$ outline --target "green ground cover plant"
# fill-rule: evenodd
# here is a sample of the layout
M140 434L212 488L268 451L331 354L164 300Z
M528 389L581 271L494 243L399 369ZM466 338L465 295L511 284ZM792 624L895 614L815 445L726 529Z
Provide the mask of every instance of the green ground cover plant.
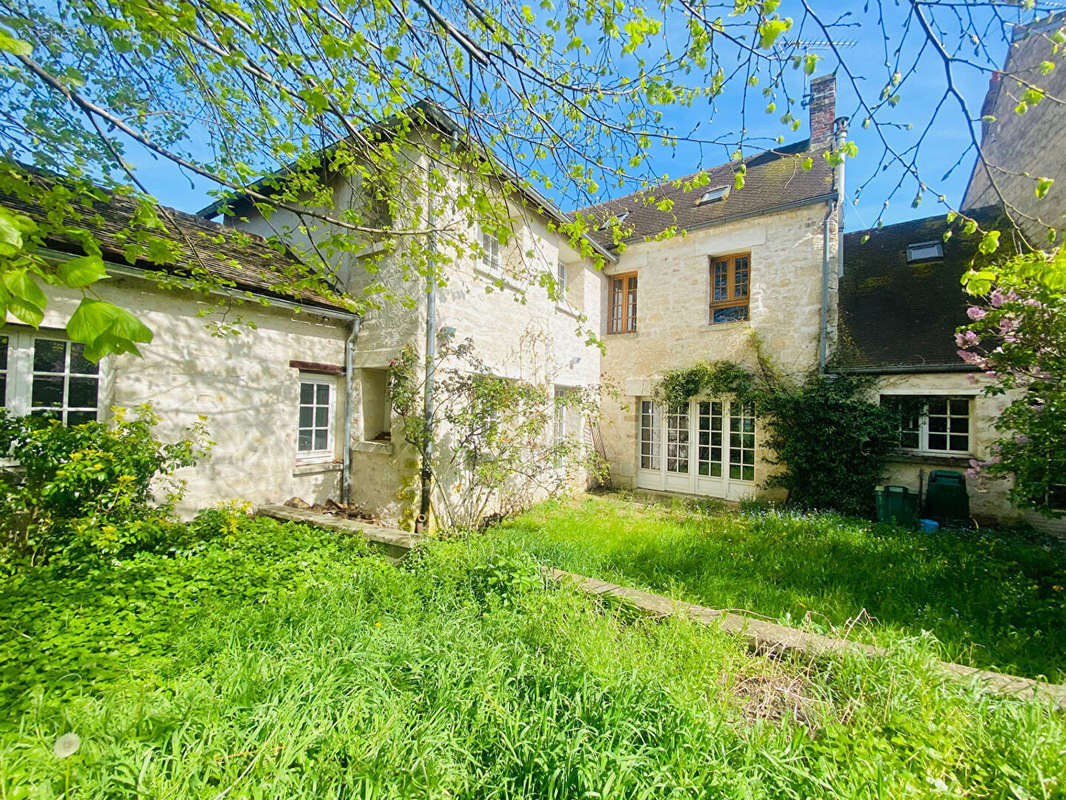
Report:
M921 640L904 642L889 659L849 659L812 665L749 656L736 638L680 620L655 621L544 582L530 553L499 535L435 542L396 568L352 538L266 520L243 520L211 533L212 517L203 517L198 545L170 554L146 552L77 572L50 565L17 571L0 590L0 798L388 798L951 797L1051 797L1066 788L1066 719L1039 703L1002 699L941 677Z
M743 610L791 625L807 624L823 632L863 616L849 635L885 644L907 637L931 635L937 639L935 650L942 659L1055 681L1066 681L1066 546L1054 540L1019 531L944 531L929 535L839 515L756 508L740 513L679 502L671 506L634 502L619 494L549 502L502 524L496 534L518 544L551 566L720 608Z

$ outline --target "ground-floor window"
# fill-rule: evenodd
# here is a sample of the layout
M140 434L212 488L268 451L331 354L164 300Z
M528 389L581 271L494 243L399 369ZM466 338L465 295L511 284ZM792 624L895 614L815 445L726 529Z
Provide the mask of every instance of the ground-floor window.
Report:
M656 480L649 473L659 473L663 483L661 488L698 493L711 489L714 481L755 482L756 421L753 404L724 399L695 399L684 405L666 408L650 399L640 399L639 404L639 439L638 462L639 469L646 479L642 485L652 487Z
M14 414L46 417L71 425L98 420L100 367L84 358L84 345L46 334L9 332L0 334L0 404Z
M335 381L330 378L313 378L309 376L301 376L300 383L298 430L298 456L302 459L333 459L333 430L335 414Z
M899 445L901 449L918 452L954 454L969 454L971 450L971 422L973 397L908 395L881 395L880 403L899 414Z

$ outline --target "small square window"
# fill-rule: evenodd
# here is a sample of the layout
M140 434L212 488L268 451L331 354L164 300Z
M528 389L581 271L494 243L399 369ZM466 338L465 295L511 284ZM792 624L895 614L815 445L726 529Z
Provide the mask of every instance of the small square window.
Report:
M939 241L928 241L908 244L907 249L907 259L908 263L939 259L943 258L943 243Z
M335 411L334 404L334 386L332 382L322 379L301 378L300 387L300 402L298 410L298 431L297 444L298 456L302 458L326 460L332 458L332 430Z

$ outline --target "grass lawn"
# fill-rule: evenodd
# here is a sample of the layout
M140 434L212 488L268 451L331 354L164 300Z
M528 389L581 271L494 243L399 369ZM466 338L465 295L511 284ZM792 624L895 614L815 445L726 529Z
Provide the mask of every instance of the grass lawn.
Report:
M1001 699L941 678L921 647L905 647L893 658L808 665L751 657L738 639L679 620L657 622L543 582L529 553L495 535L434 543L396 568L349 538L258 519L242 524L236 535L171 556L147 555L73 575L45 567L18 573L0 587L0 798L557 798L1053 797L1066 792L1066 719L1041 704ZM660 517L598 499L587 507L648 522ZM52 752L57 739L70 731L80 736L80 749L64 760ZM545 524L564 509L541 510Z
M736 512L705 510L680 502L667 506L634 502L621 495L598 495L571 501L549 502L504 523L495 534L517 543L551 566L666 594L717 608L745 610L790 624L808 623L821 630L844 625L864 611L874 618L859 624L852 635L884 643L931 634L938 640L936 651L943 659L1056 681L1066 679L1066 545L1016 533L947 531L930 535L833 515L770 511Z

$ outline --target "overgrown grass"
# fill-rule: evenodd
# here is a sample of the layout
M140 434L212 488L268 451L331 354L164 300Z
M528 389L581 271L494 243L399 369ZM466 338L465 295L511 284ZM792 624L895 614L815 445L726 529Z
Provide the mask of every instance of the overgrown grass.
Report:
M929 535L834 515L758 510L738 514L678 503L668 506L633 502L617 494L546 503L503 524L495 533L558 568L652 590L718 608L742 609L790 624L808 623L819 629L845 625L865 611L873 617L852 634L884 643L930 631L939 641L936 651L941 658L1056 681L1066 680L1066 545L1017 532L947 531Z
M528 554L498 536L436 543L397 569L352 541L297 526L258 521L243 524L236 538L173 557L152 555L78 575L45 568L20 574L0 591L0 798L54 798L645 797L1051 797L1066 789L1066 721L1042 705L999 699L941 678L920 642L904 645L893 659L805 665L750 657L737 639L681 621L651 621L542 582ZM70 730L81 736L81 749L65 761L53 754L55 739Z

